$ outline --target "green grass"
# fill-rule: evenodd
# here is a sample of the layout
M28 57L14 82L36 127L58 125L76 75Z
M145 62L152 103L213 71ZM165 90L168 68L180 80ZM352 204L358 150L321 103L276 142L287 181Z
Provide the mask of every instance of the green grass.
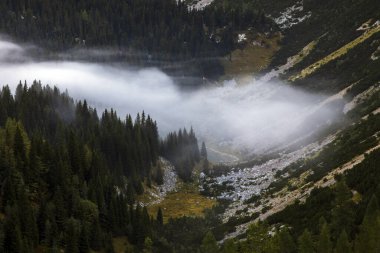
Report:
M272 58L279 49L280 48L279 44L281 39L281 34L277 33L269 36L260 35L254 36L246 33L247 37L246 45L239 49L233 50L230 61L229 56L225 57L222 61L225 71L225 79L247 75L257 73L262 70L266 68L270 63ZM252 43L254 41L259 42L263 45L253 45Z
M160 206L163 211L164 222L167 222L169 218L176 218L184 216L204 216L204 210L212 208L217 203L216 201L201 195L199 192L197 184L193 183L181 183L178 188L176 192L169 193L162 202L148 207L149 214L155 217Z

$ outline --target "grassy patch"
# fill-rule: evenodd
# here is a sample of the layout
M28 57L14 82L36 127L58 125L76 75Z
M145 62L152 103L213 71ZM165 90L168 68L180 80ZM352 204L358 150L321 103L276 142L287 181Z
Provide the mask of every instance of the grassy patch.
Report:
M216 201L201 195L198 189L197 184L193 183L181 183L179 186L177 191L168 194L163 201L158 204L153 205L147 208L150 214L155 217L157 213L159 206L163 210L164 222L167 222L169 218L176 218L184 216L204 216L204 210L211 208L216 204Z
M279 43L281 39L281 34L277 33L273 35L267 36L261 35L251 35L248 33L246 33L247 39L241 49L237 49L232 52L231 57L231 61L229 55L221 61L223 65L225 70L225 78L227 79L233 77L256 73L266 68L269 64L272 58L279 49L280 47Z
M116 237L112 239L114 249L115 253L125 253L127 248L130 247L129 241L128 241L127 237Z

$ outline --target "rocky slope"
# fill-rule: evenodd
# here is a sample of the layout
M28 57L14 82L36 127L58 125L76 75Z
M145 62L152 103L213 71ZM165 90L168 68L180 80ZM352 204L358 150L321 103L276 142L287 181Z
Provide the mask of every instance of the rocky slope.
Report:
M380 6L378 2L366 0L353 2L347 0L333 1L320 6L311 1L303 1L287 0L278 5L276 1L257 1L278 25L282 34L281 48L273 57L268 68L260 73L259 81L266 82L278 79L306 90L328 95L325 100L319 102L311 112L332 103L342 103L339 122L335 122L322 132L295 137L293 142L268 151L261 159L257 158L250 163L237 164L222 172L216 172L203 180L203 188L209 194L221 199L227 199L231 202L224 215L224 222L236 227L232 233L227 234L226 238L235 237L245 232L249 224L258 219L264 219L296 201L304 201L313 189L319 187L333 187L337 175L345 173L364 160L365 155L378 149L380 140L379 127L380 96L379 86L380 76L380 60L378 56L380 41ZM340 6L346 6L338 16L337 13Z

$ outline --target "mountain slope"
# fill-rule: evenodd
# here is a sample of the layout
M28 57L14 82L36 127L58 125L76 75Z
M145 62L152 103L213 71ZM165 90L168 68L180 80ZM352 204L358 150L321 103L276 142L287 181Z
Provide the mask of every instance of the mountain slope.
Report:
M232 203L225 213L225 231L229 231L226 238L232 238L248 231L248 242L251 238L249 226L259 219L268 219L272 227L262 226L269 230L284 224L290 227L297 226L297 231L291 232L295 239L300 236L304 229L308 229L318 236L317 224L306 226L294 219L290 225L285 217L293 217L292 209L302 210L304 202L314 201L314 193L334 191L337 181L342 183L342 178L350 178L352 171L366 163L369 155L374 162L378 157L379 139L379 78L380 63L376 56L380 41L380 28L379 3L372 1L331 1L324 4L317 4L312 1L283 1L279 3L271 1L256 1L279 25L283 36L279 51L274 55L268 68L260 72L259 81L272 81L277 78L301 89L331 95L326 100L320 103L320 108L333 103L343 103L340 111L341 119L313 136L300 136L287 146L280 147L266 156L254 158L251 162L236 165L228 169L215 167L215 171L205 182L205 193L215 197L232 199ZM365 208L372 194L365 195L363 203L357 200L354 204ZM320 211L327 215L328 209L323 209L330 204L328 197L326 201L320 200L321 207ZM349 241L353 240L358 234L349 230ZM355 227L362 222L362 212L357 218ZM332 239L335 244L340 231L332 231L336 234ZM305 219L310 209L297 219ZM298 138L306 140L306 144L299 142ZM351 189L356 192L355 186L349 185ZM372 172L362 171L364 176ZM328 222L336 222L328 216ZM313 222L317 222L319 218L314 218ZM377 186L373 183L370 187Z
M131 48L144 50L143 57L162 50L171 59L188 59L193 57L216 56L215 61L224 65L224 78L235 78L240 75L255 75L254 85L280 81L291 87L321 95L314 98L312 106L304 108L305 116L294 134L275 147L269 147L260 155L248 153L248 161L229 164L209 164L204 155L201 160L195 133L184 130L171 134L160 144L156 123L143 113L133 122L131 116L121 121L113 110L104 112L101 117L84 102L75 103L66 93L35 83L31 88L19 84L14 97L6 86L0 93L0 175L1 191L0 220L0 250L7 252L55 251L76 252L114 252L115 244L122 244L122 252L198 252L207 253L228 252L293 253L316 252L320 253L379 252L380 222L380 183L380 2L372 0L342 0L330 1L300 0L212 1L136 1L73 1L66 5L56 2L18 0L1 2L0 8L6 14L0 18L0 28L23 40L46 43L59 51L63 48L112 45L126 50ZM166 156L176 167L168 170L170 185L158 186L168 174L160 169L159 155ZM145 189L151 187L146 193L158 195L157 199L145 200L153 209L143 208L136 203ZM173 170L185 181L200 180L200 190L196 183L177 189ZM174 220L163 214L159 204L178 206L173 212ZM319 118L318 112L334 107L334 116ZM54 19L48 19L52 6L61 7ZM184 214L202 213L204 217L178 217ZM212 207L217 199L220 204L203 213L203 206ZM289 93L279 92L279 101ZM97 34L94 28L105 28ZM184 201L192 193L195 197ZM203 159L194 172L194 166Z

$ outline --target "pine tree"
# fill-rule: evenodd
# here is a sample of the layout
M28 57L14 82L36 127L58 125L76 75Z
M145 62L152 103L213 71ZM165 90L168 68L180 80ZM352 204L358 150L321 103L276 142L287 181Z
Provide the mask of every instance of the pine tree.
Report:
M335 251L334 253L352 253L352 249L348 239L347 233L343 230L338 239L337 242L336 246Z
M329 228L326 222L323 223L318 240L317 251L317 253L331 253L332 249L332 245L330 237L330 233Z
M34 212L30 204L25 191L24 188L21 192L20 200L19 198L18 203L19 211L18 211L20 218L21 230L24 237L28 239L28 243L29 243L31 248L32 247L37 246L38 242L39 242L38 233L38 228L34 214Z
M287 228L283 228L279 233L279 251L282 253L296 253L297 251L297 247L294 241Z
M207 151L206 146L204 142L202 142L201 152L200 155L201 153L201 158L207 160Z
M102 247L103 246L102 241L102 233L100 225L98 220L96 220L92 225L90 232L90 237L89 244L92 250L99 251Z
M224 242L222 250L222 253L237 253L238 251L237 247L234 241L235 240L229 239L228 239Z
M266 247L270 236L268 234L268 227L266 223L256 223L252 225L248 228L247 235L247 239L246 243L248 248L247 250L249 251L255 249L256 252L265 252Z
M2 224L0 224L0 252L5 252L4 245L5 234L4 233L4 225Z
M332 211L332 222L331 226L332 230L332 237L335 241L339 235L340 231L345 230L349 233L351 232L354 221L354 214L351 207L352 205L352 194L345 181L343 179L337 183L336 190L336 196L334 204L334 208Z
M67 220L65 231L65 241L66 245L65 248L65 252L79 253L79 226L78 221L72 218L71 218Z
M373 195L368 204L365 215L359 229L359 233L356 239L355 244L355 252L360 252L373 253L380 252L380 235L379 212L379 207L377 199L375 195Z
M82 225L81 228L79 240L79 252L82 253L88 253L89 251L89 245L87 232L84 225Z
M160 225L158 226L162 226L163 224L163 215L161 207L160 206L157 212L157 216L156 219L158 224Z
M4 229L4 246L5 252L12 252L10 253L22 252L23 245L24 243L22 237L22 236L19 225L19 220L17 214L17 208L13 208L7 207L7 219L5 220Z
M57 225L61 228L63 228L65 219L66 219L67 214L66 211L67 211L65 205L64 199L62 194L62 190L58 187L55 193L54 198L55 211Z
M158 167L156 171L156 174L155 181L158 185L162 185L164 182L164 175L163 171L161 167Z
M22 135L21 130L19 126L17 126L16 129L14 137L14 154L16 159L17 167L18 170L24 173L24 176L27 172L26 166L27 160L26 153L26 149Z
M217 242L214 236L211 232L208 232L205 236L202 241L201 249L202 253L218 253L219 249L217 243Z
M132 182L130 181L127 185L127 191L126 195L128 204L133 204L135 200L135 192Z
M314 253L314 247L311 234L308 230L305 230L298 240L298 253Z

